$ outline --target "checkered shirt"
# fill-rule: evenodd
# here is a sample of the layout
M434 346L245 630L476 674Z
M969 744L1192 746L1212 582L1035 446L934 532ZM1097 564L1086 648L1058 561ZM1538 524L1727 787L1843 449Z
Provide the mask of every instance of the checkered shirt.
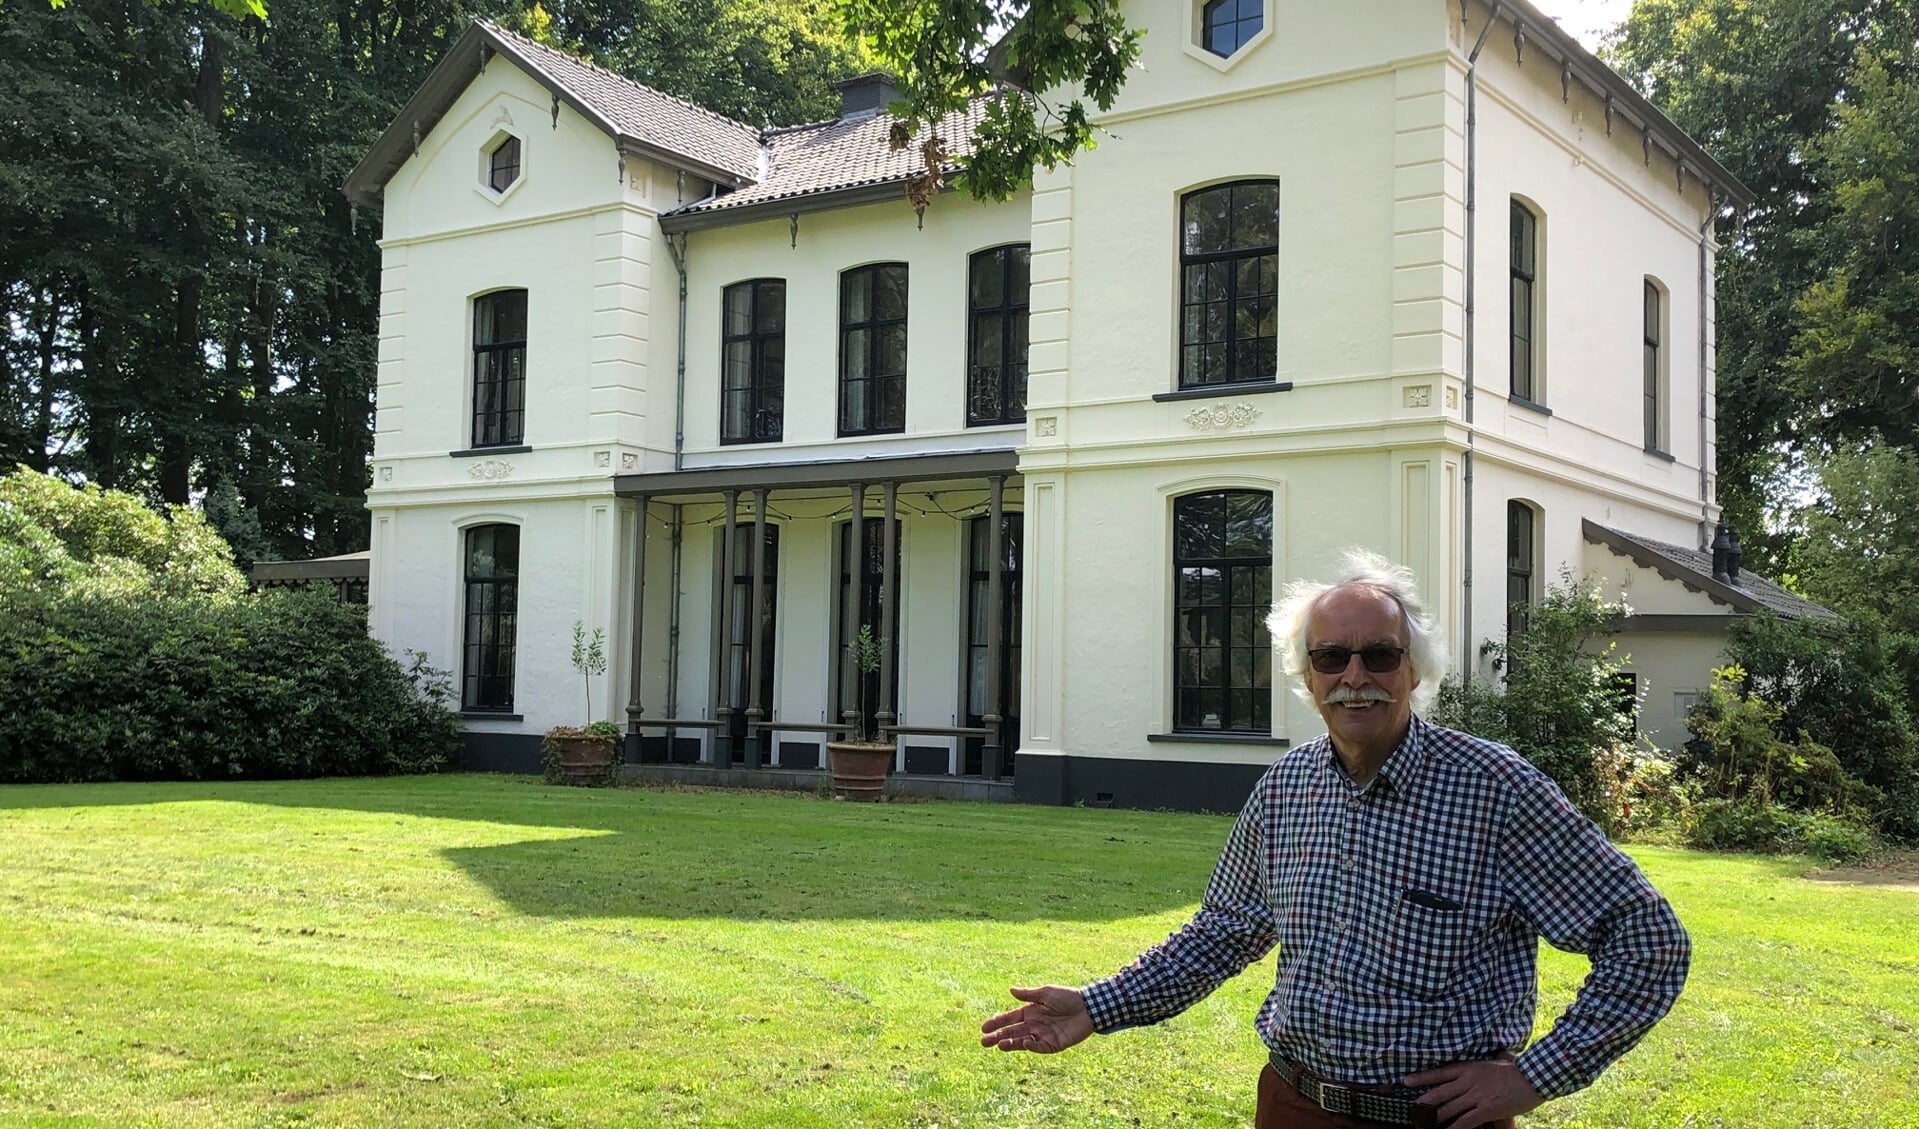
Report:
M1406 737L1367 788L1354 788L1324 736L1284 755L1255 786L1227 841L1198 912L1187 925L1116 974L1082 989L1095 1029L1105 1033L1174 1017L1278 945L1277 978L1254 1023L1265 1044L1323 1077L1347 1083L1392 1085L1424 1069L1521 1050L1535 1019L1537 940L1589 956L1593 971L1551 1031L1518 1055L1518 1066L1541 1096L1554 1099L1587 1086L1671 1008L1688 972L1691 942L1671 909L1630 859L1577 811L1550 779L1506 747L1414 719Z

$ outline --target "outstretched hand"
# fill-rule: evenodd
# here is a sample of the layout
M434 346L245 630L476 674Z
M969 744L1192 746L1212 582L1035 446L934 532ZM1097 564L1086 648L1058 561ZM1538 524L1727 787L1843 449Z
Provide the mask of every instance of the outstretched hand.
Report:
M1491 1060L1457 1063L1416 1074L1405 1079L1404 1084L1411 1087L1432 1087L1418 1099L1421 1104L1437 1106L1437 1123L1450 1129L1466 1129L1529 1112L1545 1102L1508 1054Z
M982 1024L982 1046L1007 1051L1022 1050L1045 1054L1058 1053L1080 1043L1093 1033L1092 1021L1080 992L1059 985L1033 988L1012 987L1012 997L1023 1001L1022 1006L991 1017Z

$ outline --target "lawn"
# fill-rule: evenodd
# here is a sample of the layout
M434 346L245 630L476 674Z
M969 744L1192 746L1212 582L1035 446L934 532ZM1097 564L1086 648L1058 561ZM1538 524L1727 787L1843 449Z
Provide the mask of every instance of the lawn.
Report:
M980 1050L974 1032L1011 982L1075 982L1111 971L1190 912L1228 827L1223 817L942 803L855 806L796 796L557 789L499 776L383 780L0 788L0 1124L136 1126L1223 1126L1248 1124L1259 1051L1249 1023L1271 972L1255 968L1179 1019L1045 1058ZM1802 862L1635 849L1696 937L1693 980L1672 1018L1594 1088L1526 1120L1527 1126L1914 1126L1919 1118L1919 891L1805 880ZM1569 1000L1585 962L1548 951L1543 965L1542 1026Z

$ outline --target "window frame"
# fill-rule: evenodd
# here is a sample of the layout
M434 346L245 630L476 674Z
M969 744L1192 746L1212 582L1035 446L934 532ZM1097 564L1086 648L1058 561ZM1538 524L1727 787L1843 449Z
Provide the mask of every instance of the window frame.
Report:
M1669 374L1670 293L1651 275L1643 280L1642 301L1642 421L1644 428L1644 449L1652 454L1669 455L1670 443L1668 428L1670 393Z
M1266 623L1273 596L1276 496L1271 490L1232 487L1187 492L1172 498L1170 541L1172 629L1171 642L1172 732L1271 737L1274 728L1272 646ZM1228 555L1234 498L1264 499L1264 553ZM1183 555L1182 511L1216 500L1219 507L1218 556ZM1204 576L1194 576L1196 592L1186 584L1188 570L1218 569L1215 586L1219 602L1204 599ZM1207 611L1217 612L1218 643L1194 642L1196 626L1203 630ZM1244 652L1248 666L1246 685L1236 685L1235 652ZM1207 694L1217 694L1217 725L1204 725ZM1208 651L1217 651L1217 677L1211 682L1204 677ZM1247 709L1243 719L1233 705L1234 693L1245 693ZM1242 572L1247 575L1245 600L1236 600L1234 593ZM1191 690L1198 705L1189 711L1187 692Z
M909 338L910 290L909 264L902 261L868 263L840 272L839 367L837 410L837 436L842 438L904 433L905 425ZM894 318L879 317L880 273L894 270L899 272L900 314ZM860 321L849 320L849 287L859 278L866 277L868 317ZM898 420L886 419L873 423L883 384L897 384ZM899 368L896 373L877 372L885 338L895 331L898 335ZM861 421L849 427L849 392L854 384L867 384ZM865 374L855 378L849 374L854 356L864 353ZM862 346L852 344L855 334L866 334Z
M1526 610L1538 603L1537 577L1539 533L1543 515L1539 508L1521 499L1509 499L1507 509L1507 639L1511 639L1525 629ZM1517 519L1524 514L1523 536Z
M514 704L517 662L517 593L520 570L521 526L508 522L490 522L468 526L461 531L462 597L461 712L511 714ZM493 573L476 576L477 540L482 533L493 536ZM500 570L498 540L501 531L512 531L512 562L510 570ZM491 604L491 610L476 610L476 593L491 593L490 598L477 601L482 605ZM496 692L504 679L503 693L487 694L486 682L494 681ZM487 642L484 627L491 623L493 642Z
M723 288L720 311L721 345L719 364L720 405L719 440L721 445L781 443L783 439L783 421L787 282L781 278L754 278L735 283ZM748 427L745 435L731 434L729 400L736 395L744 399ZM744 346L746 353L746 381L743 387L731 387L732 371L730 355L734 346ZM743 290L747 294L746 333L732 333L731 314L734 296ZM778 295L778 327L761 330L762 300L776 287ZM768 352L779 354L770 366ZM772 365L777 365L777 375L768 375ZM776 409L766 406L769 399L777 402ZM769 411L773 413L770 427L766 426Z
M504 288L477 295L472 299L472 405L471 450L517 446L524 444L525 416L526 353L530 334L530 294L525 288ZM483 340L488 322L482 312L510 294L520 297L519 339ZM497 399L492 396L492 385L501 385ZM495 312L491 323L497 327L499 315Z
M1178 203L1178 255L1177 388L1181 391L1268 387L1277 382L1279 224L1281 211L1279 178L1246 178L1204 186L1181 194ZM1243 188L1270 188L1273 194L1273 238L1271 244L1233 246L1231 228L1235 211L1232 191ZM1227 232L1223 249L1196 251L1189 249L1187 209L1202 198L1221 192L1227 193ZM1239 307L1263 299L1271 303L1271 334L1242 338L1239 332ZM1265 375L1242 379L1241 348L1260 341L1271 341L1271 367ZM1256 290L1250 299L1240 295L1242 263L1270 258L1271 290ZM1224 299L1194 299L1194 272L1223 264L1226 287ZM1194 374L1195 361L1207 349L1216 347L1225 350L1224 379L1207 381ZM1195 337L1195 309L1202 323L1209 307L1225 306L1225 336L1219 339Z
M1509 394L1511 398L1542 406L1540 328L1543 304L1540 299L1540 241L1541 215L1519 197L1511 197L1509 217L1509 357ZM1520 316L1523 309L1525 320L1522 335Z
M487 152L487 187L496 194L504 194L521 178L523 166L523 142L517 134L505 133ZM501 154L511 146L512 158L510 165L502 165ZM502 171L507 172L505 182L501 183Z
M1199 0L1197 42L1200 49L1222 60L1230 59L1241 53L1254 43L1265 29L1266 0ZM1216 27L1232 25L1235 32L1235 41L1229 50L1219 50L1211 41L1211 33ZM1215 25L1210 18L1216 13L1230 7L1236 12L1234 16ZM1255 9L1252 15L1247 15L1245 10L1249 5Z
M1030 243L1019 242L984 249L969 256L967 280L966 427L1018 424L1026 421L1030 303ZM980 333L982 323L999 322L999 379L992 397L992 413L980 412L984 391L981 384ZM987 260L998 260L991 268L999 273L999 303L985 306L978 304L978 274ZM1027 282L1015 295L1013 262L1017 254L1027 261L1020 273ZM1008 331L1017 324L1017 360L1014 356L1016 335Z

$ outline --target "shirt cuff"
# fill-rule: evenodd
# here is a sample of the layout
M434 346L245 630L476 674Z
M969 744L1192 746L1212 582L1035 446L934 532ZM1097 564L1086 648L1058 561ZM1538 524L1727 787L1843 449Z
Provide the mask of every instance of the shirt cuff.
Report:
M1557 1046L1553 1044L1549 1035L1517 1055L1517 1064L1522 1074L1537 1093L1546 1100L1554 1100L1565 1097L1582 1089L1590 1082L1576 1061L1572 1060Z
M1129 1020L1123 994L1116 977L1109 977L1088 984L1079 989L1095 1032L1099 1034L1109 1034L1137 1025Z

